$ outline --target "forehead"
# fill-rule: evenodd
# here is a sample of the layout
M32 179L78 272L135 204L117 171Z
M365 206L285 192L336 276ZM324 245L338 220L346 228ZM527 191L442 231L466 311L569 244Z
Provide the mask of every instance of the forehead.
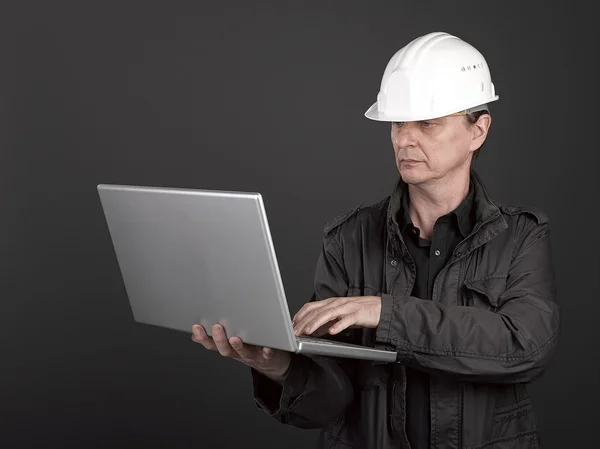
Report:
M432 121L448 123L460 123L465 119L465 115L463 114L450 114L452 115L448 115L436 118L430 119L424 121Z

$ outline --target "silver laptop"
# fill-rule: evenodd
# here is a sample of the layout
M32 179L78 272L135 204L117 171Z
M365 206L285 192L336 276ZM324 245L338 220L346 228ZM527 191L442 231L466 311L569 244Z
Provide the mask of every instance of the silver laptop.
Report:
M101 184L97 188L135 322L192 333L193 324L201 324L210 336L212 324L223 324L228 337L237 336L245 343L300 353L393 362L396 358L396 352L336 342L323 338L295 336L261 194L253 193L146 187Z

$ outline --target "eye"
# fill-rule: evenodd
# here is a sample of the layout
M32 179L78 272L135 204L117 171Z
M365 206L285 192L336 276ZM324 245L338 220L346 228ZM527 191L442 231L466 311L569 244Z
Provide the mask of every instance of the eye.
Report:
M404 123L405 122L393 122L396 127L401 127Z
M434 124L430 122L424 121L422 122L421 123L424 128L428 128L433 126Z

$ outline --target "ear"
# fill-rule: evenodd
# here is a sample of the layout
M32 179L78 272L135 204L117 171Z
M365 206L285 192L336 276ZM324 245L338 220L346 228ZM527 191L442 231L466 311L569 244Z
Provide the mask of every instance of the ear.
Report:
M480 148L483 144L487 136L488 132L491 125L491 116L488 114L482 114L479 118L471 127L472 134L471 135L471 144L469 149L473 152Z

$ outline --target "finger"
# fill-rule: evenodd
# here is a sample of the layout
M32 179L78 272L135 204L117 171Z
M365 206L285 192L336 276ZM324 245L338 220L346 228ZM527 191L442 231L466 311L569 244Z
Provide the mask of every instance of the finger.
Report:
M316 309L330 305L333 302L338 298L333 297L318 301L314 301L304 304L300 310L296 313L292 320L293 324L300 322L306 315L312 312Z
M203 345L206 349L215 351L217 348L215 343L213 339L209 337L204 329L201 325L193 325L192 328L192 340Z
M306 334L311 334L311 333L327 323L341 319L345 316L353 312L353 306L349 303L344 303L340 305L334 305L319 311L317 313L310 315L301 323L297 327L297 332L303 332Z
M341 319L337 323L333 323L329 328L328 331L330 335L335 335L344 330L354 325L357 321L357 316L356 312L351 314L347 315Z
M295 319L294 325L295 331L299 331L295 335L299 335L307 324L314 320L318 316L327 310L334 308L340 305L343 298L330 298L326 300L320 301L314 304L310 303L311 307L306 309L302 314L299 313Z
M307 314L311 312L316 308L322 307L322 305L320 301L318 302L308 303L302 306L302 307L294 316L292 320L292 322L294 325L301 321Z
M317 329L312 331L310 335L317 337L321 337L329 333L330 328L340 320L334 320L329 322L328 322L321 326Z
M213 325L212 332L212 336L218 350L221 355L227 357L232 357L237 353L231 346L226 336L224 328L220 325L216 324L217 325Z
M232 337L228 340L231 346L237 354L239 359L245 362L255 362L261 355L261 350L255 346L251 345L244 344L239 337Z
M336 321L343 317L343 312L339 308L335 308L321 313L308 316L304 321L297 326L297 335L303 334L309 335L316 331L323 326Z

